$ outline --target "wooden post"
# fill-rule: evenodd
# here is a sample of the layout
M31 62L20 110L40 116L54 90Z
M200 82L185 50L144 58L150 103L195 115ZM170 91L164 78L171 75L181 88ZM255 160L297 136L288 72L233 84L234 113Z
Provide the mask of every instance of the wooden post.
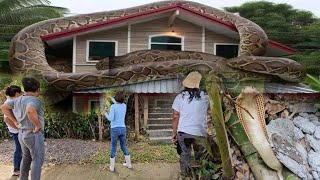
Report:
M144 105L144 127L146 130L148 118L148 97L144 96L143 95Z
M102 116L100 112L100 111L99 109L98 115L98 119L99 133L99 141L102 141L103 139L103 129Z
M135 139L138 140L139 132L139 102L138 95L136 92L134 95L134 100L135 116Z

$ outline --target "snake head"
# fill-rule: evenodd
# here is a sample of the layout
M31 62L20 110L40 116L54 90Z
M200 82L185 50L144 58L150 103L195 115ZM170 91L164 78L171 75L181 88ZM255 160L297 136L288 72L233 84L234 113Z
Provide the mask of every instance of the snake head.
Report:
M251 86L246 86L242 89L241 94L258 94L259 93L256 89L255 87Z

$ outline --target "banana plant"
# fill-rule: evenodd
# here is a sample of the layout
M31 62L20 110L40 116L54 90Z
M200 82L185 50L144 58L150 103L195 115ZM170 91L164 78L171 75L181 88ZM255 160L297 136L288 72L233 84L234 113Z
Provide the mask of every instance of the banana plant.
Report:
M222 164L223 170L223 178L226 179L231 179L235 175L234 174L232 166L230 149L229 144L230 144L228 138L223 115L221 99L217 82L217 77L213 76L208 76L210 77L207 77L205 83L206 85L206 89L210 100L212 120L215 128L217 140L221 157Z

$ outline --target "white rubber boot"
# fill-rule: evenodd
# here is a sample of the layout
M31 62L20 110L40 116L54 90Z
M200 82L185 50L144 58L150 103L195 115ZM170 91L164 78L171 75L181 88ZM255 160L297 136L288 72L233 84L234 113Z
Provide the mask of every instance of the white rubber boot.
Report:
M131 162L130 155L125 155L125 159L126 163L123 163L124 167L125 165L126 167L131 169L132 167Z
M110 167L109 167L111 172L114 172L115 166L115 156L114 158L110 158Z

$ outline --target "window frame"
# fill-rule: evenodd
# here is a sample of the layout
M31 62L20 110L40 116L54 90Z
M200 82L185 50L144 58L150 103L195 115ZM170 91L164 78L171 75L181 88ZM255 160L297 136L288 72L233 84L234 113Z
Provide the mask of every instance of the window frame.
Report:
M235 43L214 43L214 55L218 55L216 54L217 50L216 52L217 48L217 45L237 45L238 46L238 50L237 55L239 52L240 48L239 44Z
M101 103L99 99L88 99L88 113L92 112L91 111L91 103L94 102L98 102L99 103L99 107L100 109ZM95 111L94 110L94 112L95 112Z
M148 49L151 49L152 44L168 45L181 45L181 51L184 51L184 36L165 34L158 34L154 35L149 35L149 38ZM179 38L181 39L181 43L152 43L151 40L152 38L157 37L162 37L160 36L164 36L171 37Z
M115 56L118 56L118 41L116 40L87 40L86 43L86 63L95 63L100 61L98 60L89 60L89 51L90 47L89 49L90 42L111 42L115 43Z

